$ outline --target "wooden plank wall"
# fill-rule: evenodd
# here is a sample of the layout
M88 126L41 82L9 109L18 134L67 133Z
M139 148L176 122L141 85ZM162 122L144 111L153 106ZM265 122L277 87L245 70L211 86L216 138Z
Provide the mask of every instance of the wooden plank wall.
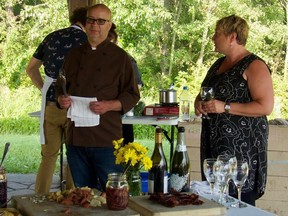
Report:
M268 175L266 189L265 194L260 199L256 201L256 206L269 212L274 213L280 216L288 216L288 148L288 127L282 126L270 125L270 131L268 149ZM200 139L201 125L198 121L197 123L179 123L186 128L185 133L186 143L191 164L191 180L201 181L200 170Z
M185 140L190 161L191 170L190 173L190 180L195 181L201 181L200 166L200 138L201 126L199 122L194 124L190 123L179 123L179 126L184 126L185 128Z
M268 176L265 194L256 203L257 207L261 208L276 214L280 216L287 216L288 214L288 160L288 127L282 126L270 125L270 130L268 148Z

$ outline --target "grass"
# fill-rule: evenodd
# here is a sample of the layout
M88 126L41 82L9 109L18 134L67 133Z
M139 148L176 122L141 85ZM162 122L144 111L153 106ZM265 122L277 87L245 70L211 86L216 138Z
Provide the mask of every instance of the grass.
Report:
M36 173L41 159L40 150L41 152L41 147L39 143L39 135L21 135L9 134L5 135L0 135L0 155L2 159L2 152L4 151L4 147L6 142L10 142L10 147L4 162L5 167L7 172L12 173Z
M25 174L30 173L37 173L38 167L40 163L41 159L41 146L39 142L39 135L28 135L8 134L0 135L0 156L2 160L2 155L6 141L11 143L9 151L4 161L4 165L8 173L21 173ZM137 140L138 139L134 140L149 148L149 156L151 157L154 147L154 140ZM168 163L170 160L170 146L167 140L163 137L163 146L164 152ZM55 173L59 173L59 166L60 162L58 157L58 163L57 161Z

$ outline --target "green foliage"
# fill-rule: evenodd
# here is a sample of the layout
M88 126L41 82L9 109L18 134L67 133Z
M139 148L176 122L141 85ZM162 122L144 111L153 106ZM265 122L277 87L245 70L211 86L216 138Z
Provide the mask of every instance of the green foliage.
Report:
M40 92L39 90L32 86L31 87L21 88L13 90L11 90L7 87L0 85L0 119L3 118L7 118L11 117L13 118L17 118L21 116L24 116L28 117L28 113L33 112L40 110L41 103L41 99Z
M247 47L250 51L258 55L268 63L273 73L275 95L281 103L281 114L274 113L270 116L280 116L284 118L288 118L287 84L285 66L287 47L287 37L288 27L285 15L287 12L280 1L271 0L267 1L260 1L240 0L236 1L224 0L179 0L175 1L169 0L130 0L124 1L108 0L104 2L111 8L113 15L113 21L117 26L117 31L119 35L119 45L131 54L137 61L145 85L141 90L142 99L147 105L158 102L158 91L162 88L167 89L173 82L179 96L182 86L186 84L194 97L199 91L199 87L208 69L218 56L213 52L214 46L211 38L214 31L216 21L220 18L232 14L239 15L248 21L250 28L250 32ZM25 116L29 113L40 109L40 92L31 87L31 82L25 72L28 62L38 45L49 32L69 25L68 16L67 1L48 0L44 1L38 0L12 0L0 2L0 85L0 91L0 118ZM20 97L21 99L21 109L15 109ZM9 87L10 92L6 89L2 86ZM5 104L8 100L10 105Z
M40 140L39 139L39 135L29 135L9 134L5 134L0 136L0 151L3 152L4 150L4 145L6 142L10 142L10 148L5 160L4 165L8 173L36 173L38 169L41 159L41 144L39 144ZM59 163L57 163L59 168Z
M45 35L59 28L66 27L69 23L68 18L67 1L60 1L48 0L44 2L40 2L36 5L29 5L29 1L25 2L15 0L14 4L11 3L11 1L1 7L1 13L5 14L6 19L0 20L0 26L6 26L0 31L5 33L2 37L3 43L0 44L0 53L1 57L0 68L1 69L0 74L1 79L0 83L7 85L12 89L18 88L22 85L28 85L27 77L25 72L28 62L39 43L43 40ZM7 11L10 5L13 12L13 4L19 8L20 13L10 13Z
M273 75L272 73L274 85L274 93L275 97L274 99L275 103L273 112L270 116L269 115L270 119L279 118L283 118L288 119L288 99L287 95L288 93L287 84L281 79L283 79L282 76L275 73Z
M155 136L155 127L147 125L136 125L138 124L134 125L133 126L135 137L137 139L145 139L154 140ZM161 128L166 131L170 138L171 134L171 126L162 125ZM176 130L174 130L175 134L174 133L174 137L176 137ZM163 139L164 141L164 138Z
M11 118L0 118L0 134L12 133L19 134L35 134L39 133L39 119L28 117L23 117L13 118L9 117Z
M7 133L32 134L39 133L39 120L36 118L31 118L28 114L35 111L40 110L40 101L41 103L40 91L34 87L20 88L12 90L0 84L0 134Z

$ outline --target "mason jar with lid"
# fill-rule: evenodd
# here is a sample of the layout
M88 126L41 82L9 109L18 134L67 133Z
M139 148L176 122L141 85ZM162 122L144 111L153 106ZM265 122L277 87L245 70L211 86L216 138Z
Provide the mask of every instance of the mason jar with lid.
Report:
M0 168L0 207L2 208L7 207L7 180L6 171L4 167L2 165Z
M128 205L129 195L129 188L128 183L126 177L126 175L121 173L112 173L108 174L108 180L106 184L106 197L107 207L112 210L121 210L126 209Z

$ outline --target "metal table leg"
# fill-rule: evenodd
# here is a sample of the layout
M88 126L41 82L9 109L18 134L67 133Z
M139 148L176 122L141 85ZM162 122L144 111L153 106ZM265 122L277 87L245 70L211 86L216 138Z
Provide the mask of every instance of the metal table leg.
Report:
M64 191L66 187L66 181L64 179L63 175L64 171L62 170L64 169L63 165L64 167L63 160L64 155L63 150L63 144L61 144L60 151L60 187L61 191Z
M173 154L174 152L174 137L175 127L178 127L174 125L172 125L171 128L171 133L169 138L168 132L169 131L167 131L163 129L162 130L164 135L169 142L170 144L170 169L171 167Z

